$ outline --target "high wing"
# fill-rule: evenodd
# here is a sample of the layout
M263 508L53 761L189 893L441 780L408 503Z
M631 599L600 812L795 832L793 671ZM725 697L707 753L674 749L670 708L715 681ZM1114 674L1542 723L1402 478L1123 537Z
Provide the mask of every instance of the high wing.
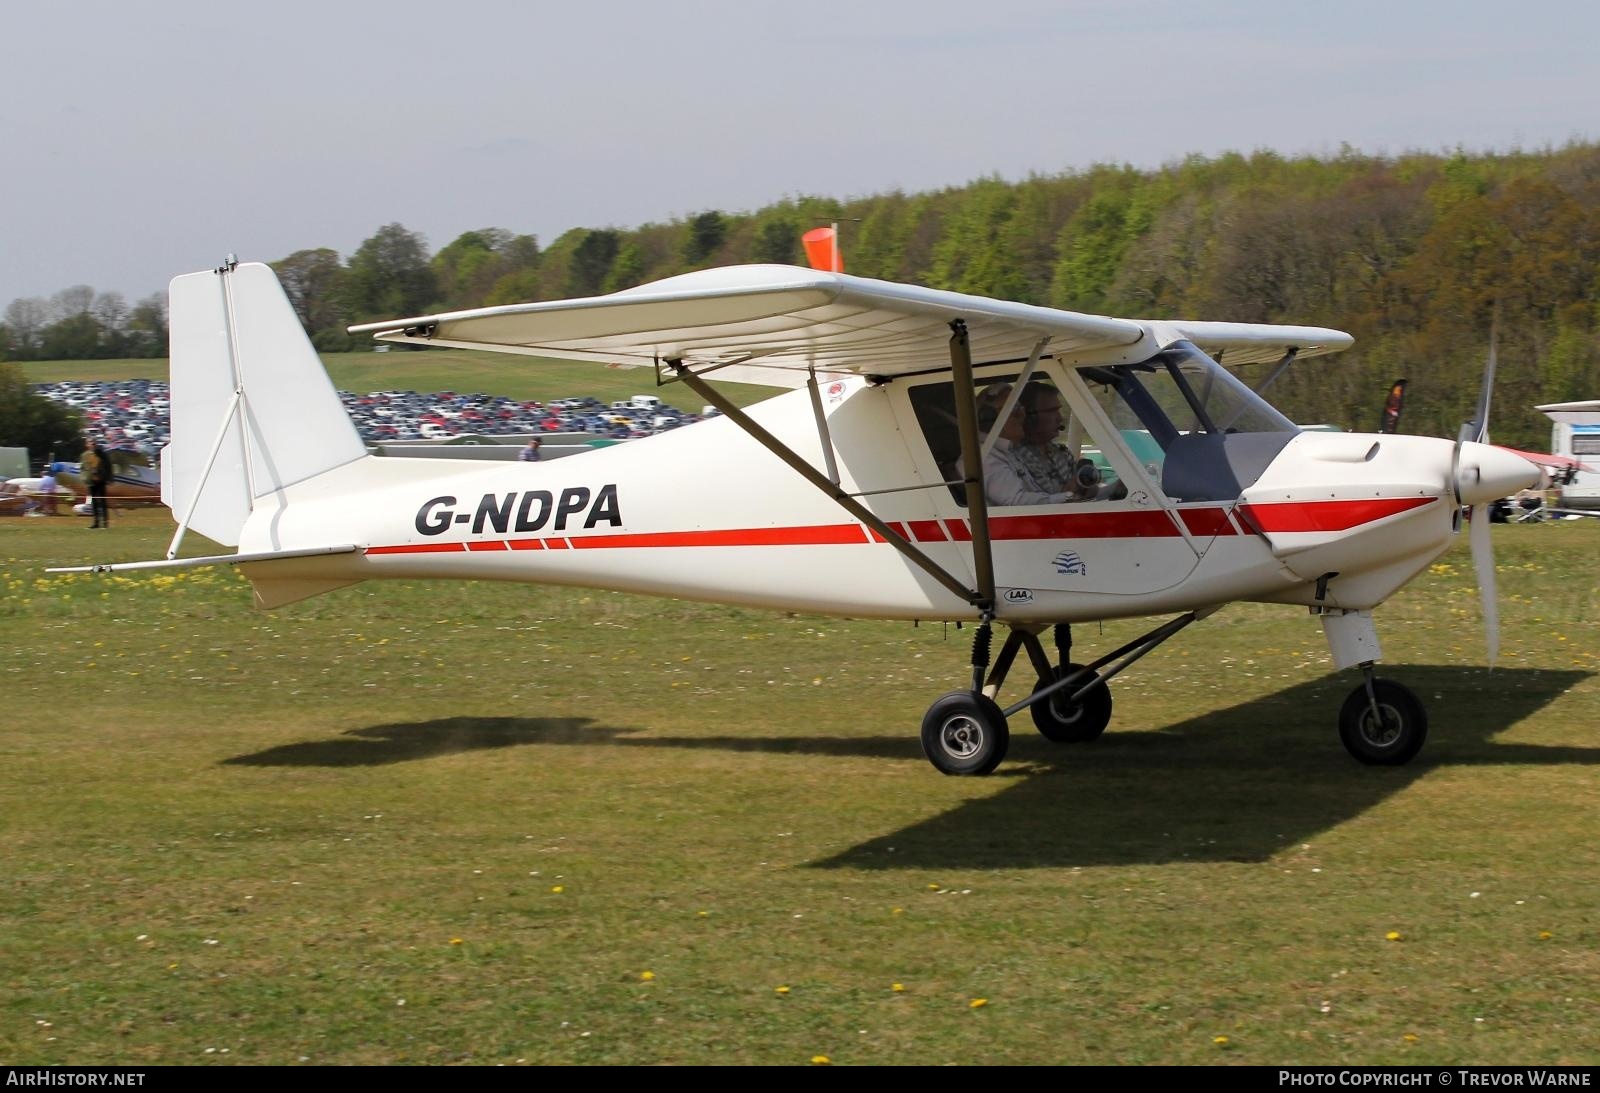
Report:
M769 374L764 382L796 386L809 371L890 377L944 367L952 321L965 322L977 363L1027 359L1043 338L1048 340L1048 356L1081 358L1103 350L1115 358L1156 336L1163 342L1185 336L1209 352L1227 350L1229 364L1275 360L1293 347L1300 357L1344 349L1352 342L1348 334L1317 328L1174 321L1151 323L1084 314L790 266L746 265L689 273L605 296L467 310L353 326L350 333L372 333L380 340L642 365L678 359L699 373L733 364L793 374L788 378ZM1152 354L1159 343L1142 348Z

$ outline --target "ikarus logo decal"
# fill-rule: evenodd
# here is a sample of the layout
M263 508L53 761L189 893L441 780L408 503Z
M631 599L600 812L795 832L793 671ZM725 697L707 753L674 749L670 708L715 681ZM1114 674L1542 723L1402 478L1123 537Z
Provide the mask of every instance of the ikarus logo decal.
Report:
M1078 575L1087 576L1087 566L1075 551L1063 551L1056 556L1053 562L1057 574Z

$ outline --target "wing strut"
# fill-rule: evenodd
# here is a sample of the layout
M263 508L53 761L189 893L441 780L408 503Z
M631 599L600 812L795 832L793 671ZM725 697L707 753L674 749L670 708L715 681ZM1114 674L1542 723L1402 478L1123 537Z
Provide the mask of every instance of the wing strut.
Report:
M993 609L995 588L990 535L976 412L976 395L967 325L964 320L956 319L949 323L952 333L950 348L954 400L962 454L968 515L971 524L974 566L978 597L974 603L985 611Z
M815 367L808 369L807 387L814 416L817 426L822 450L828 473L827 477L833 485L838 486L841 480L837 468L831 436L828 429L817 382Z
M752 419L741 409L689 369L681 359L669 358L665 362L679 379L775 456L832 499L850 515L869 527L910 561L926 572L941 585L966 602L987 610L992 602L992 574L989 578L989 595L968 588L904 537L894 530ZM975 420L970 393L967 400L969 420L965 433L976 447L971 425ZM987 526L985 522L983 534L984 557L987 561ZM976 545L978 524L974 518L974 540ZM970 392L970 361L967 369Z
M1259 396L1286 370L1296 357L1299 351L1299 347L1289 347L1285 354L1259 382L1252 390ZM1220 350L1215 359L1220 363L1222 354Z

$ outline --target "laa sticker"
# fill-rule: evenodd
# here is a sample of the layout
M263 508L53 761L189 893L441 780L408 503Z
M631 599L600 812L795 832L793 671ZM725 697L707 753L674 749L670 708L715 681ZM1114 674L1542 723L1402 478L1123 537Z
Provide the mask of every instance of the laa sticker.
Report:
M1015 604L1022 604L1031 603L1034 597L1031 589L1025 588L1007 588L1003 594L1003 599L1006 603Z
M1063 551L1055 557L1054 562L1057 574L1087 575L1087 569L1086 565L1077 553L1072 551Z

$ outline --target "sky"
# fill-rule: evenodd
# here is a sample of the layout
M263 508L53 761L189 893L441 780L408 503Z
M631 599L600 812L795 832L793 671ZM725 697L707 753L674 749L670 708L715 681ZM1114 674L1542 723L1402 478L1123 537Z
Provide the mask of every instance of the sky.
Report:
M279 0L266 6L168 0L159 5L87 0L9 7L0 90L0 304L84 284L135 300L164 289L171 276L218 265L227 254L271 262L303 248L330 246L346 257L381 226L399 221L438 249L466 230L495 226L550 242L571 227L632 227L712 210L747 212L800 193L845 197L956 186L990 174L1013 179L1113 162L1147 166L1230 150L1335 155L1345 143L1363 152L1535 149L1600 138L1600 5L1572 0L1418 3L1407 0L883 0L584 2Z

